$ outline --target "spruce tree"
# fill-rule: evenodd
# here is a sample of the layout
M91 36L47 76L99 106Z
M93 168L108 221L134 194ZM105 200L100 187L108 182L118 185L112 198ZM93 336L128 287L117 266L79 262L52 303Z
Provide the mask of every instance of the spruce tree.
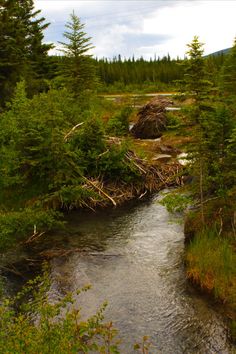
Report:
M226 58L226 59L223 66L221 76L221 91L224 95L235 98L236 94L236 38L235 38L233 47L232 47L230 52Z
M83 30L86 25L82 24L78 16L77 17L74 12L70 16L70 21L66 25L67 30L63 34L67 41L68 42L59 42L62 46L61 51L65 54L65 59L62 65L62 76L64 77L67 87L71 90L73 94L77 97L81 96L86 90L94 90L96 83L96 72L94 60L92 59L92 55L88 53L93 47L90 41L91 39Z
M230 159L233 155L232 144L228 147L229 141L234 141L231 135L234 124L232 114L229 109L225 107L224 103L220 103L218 96L213 96L211 92L212 86L208 79L208 74L206 70L207 61L203 57L202 45L196 36L192 43L188 45L189 49L187 53L190 57L186 62L186 72L184 81L185 85L185 93L187 97L191 97L193 101L189 111L189 122L191 126L192 136L188 151L191 159L192 172L196 178L196 184L199 197L200 196L202 221L203 225L205 221L204 208L204 200L214 197L227 198L229 184L226 180L233 182L227 171Z
M39 18L40 11L34 11L34 5L33 0L0 0L0 102L2 105L12 97L16 84L21 78L26 79L27 86L31 86L33 80L37 80L42 74L42 70L44 70L47 59L47 53L51 46L47 44L43 44L43 30L49 25L44 23L45 18Z
M192 142L189 146L189 153L191 160L191 164L198 181L198 189L200 197L202 221L203 225L205 220L203 206L204 196L207 186L206 187L207 171L207 161L205 149L205 140L206 130L210 127L205 125L206 119L206 110L211 110L209 104L206 104L207 99L209 99L209 90L210 84L206 77L205 63L203 57L203 44L199 42L198 36L195 36L192 42L186 46L189 48L187 52L189 57L185 63L185 73L183 82L184 86L184 94L188 97L190 97L194 100L189 114L190 125L192 126Z

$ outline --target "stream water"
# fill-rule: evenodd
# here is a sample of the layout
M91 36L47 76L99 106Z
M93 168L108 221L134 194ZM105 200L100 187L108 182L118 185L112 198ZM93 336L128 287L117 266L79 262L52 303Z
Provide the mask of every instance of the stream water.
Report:
M122 339L121 353L133 353L133 344L141 341L143 335L149 335L152 345L150 353L175 354L183 353L216 354L235 353L228 337L227 328L222 316L216 304L212 304L190 287L186 281L183 263L184 242L183 227L178 221L173 219L163 206L158 203L158 196L151 200L127 207L93 213L72 213L69 218L69 227L67 231L60 232L48 241L47 247L52 248L58 247L79 248L84 252L75 252L65 257L55 258L51 261L52 271L52 279L51 296L56 297L68 290L75 290L87 284L92 284L92 290L79 296L78 303L83 308L82 315L87 316L95 313L101 303L107 300L108 304L105 316L107 320L112 320L115 327L119 328L119 335Z
M133 354L133 345L137 342L141 342L144 335L148 335L152 344L150 354L193 354L221 354L236 353L235 349L229 339L227 326L218 305L211 302L191 287L186 280L183 262L184 246L183 226L180 222L182 218L173 218L158 201L161 197L157 196L150 200L139 202L107 211L71 213L68 217L66 230L61 230L40 242L34 252L59 248L82 251L70 252L67 256L54 258L51 262L51 274L52 284L49 295L52 299L56 299L67 291L74 291L88 284L92 284L92 289L80 295L76 301L78 306L82 308L82 317L93 315L104 301L108 301L108 306L105 313L105 320L112 321L115 327L119 329L119 337L122 341L121 346L121 354ZM17 278L9 276L8 281L8 291L17 287ZM29 250L25 250L16 256L23 259L34 256ZM30 269L30 276L34 277L34 269ZM10 254L7 261L11 260Z

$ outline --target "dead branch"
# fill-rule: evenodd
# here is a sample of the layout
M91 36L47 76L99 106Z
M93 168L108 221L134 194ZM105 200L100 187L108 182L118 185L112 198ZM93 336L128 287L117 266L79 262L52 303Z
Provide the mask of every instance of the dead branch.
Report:
M13 265L12 264L12 268L9 268L4 266L0 266L0 269L3 269L3 271L9 272L14 274L15 275L22 277L23 279L25 278L18 270L17 271Z
M115 207L117 205L113 198L111 197L105 192L94 183L84 176L83 178L87 181L86 182L93 186L93 187L101 192L104 196L110 200L111 200L111 201Z
M32 234L27 240L22 243L27 244L34 242L40 238L41 236L45 234L45 232L41 232L41 233L36 232Z
M84 122L80 122L82 123L79 123L72 128L64 137L64 141L67 141L68 137L79 127L84 124Z

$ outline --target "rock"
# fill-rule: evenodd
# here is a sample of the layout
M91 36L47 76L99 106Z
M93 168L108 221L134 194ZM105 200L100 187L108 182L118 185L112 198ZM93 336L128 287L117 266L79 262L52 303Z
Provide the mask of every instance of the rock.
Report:
M166 128L167 119L166 118L166 107L171 105L174 103L170 99L164 98L160 96L157 96L147 104L140 109L138 113L138 120L131 129L131 133L137 138L146 139L155 139L161 137L162 133Z

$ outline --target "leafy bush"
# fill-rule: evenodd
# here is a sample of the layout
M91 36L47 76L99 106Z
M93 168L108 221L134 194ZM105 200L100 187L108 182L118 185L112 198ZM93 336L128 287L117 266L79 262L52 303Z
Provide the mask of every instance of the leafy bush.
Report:
M53 353L67 354L70 353L90 353L94 352L105 353L119 353L114 338L116 334L116 330L112 327L112 323L103 323L103 314L107 304L103 304L95 315L86 320L81 321L80 310L74 306L75 300L75 295L79 295L83 291L87 291L89 286L85 287L74 295L70 292L63 298L55 303L50 303L47 297L47 290L50 284L48 277L44 275L44 278L38 277L34 280L29 282L25 288L12 299L6 299L0 303L0 351L2 354L13 353L23 354L42 353L46 354ZM31 300L25 303L26 298Z

